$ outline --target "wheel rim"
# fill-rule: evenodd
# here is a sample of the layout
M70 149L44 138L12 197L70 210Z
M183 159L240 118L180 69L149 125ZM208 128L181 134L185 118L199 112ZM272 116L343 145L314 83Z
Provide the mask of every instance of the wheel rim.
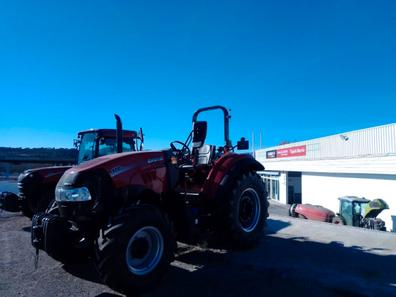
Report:
M242 229L246 232L250 232L255 229L259 222L261 209L259 196L255 190L251 188L248 188L243 191L240 197L239 206L239 221Z
M127 246L126 253L126 262L129 270L133 273L137 275L144 275L154 270L160 261L163 253L164 247L164 242L163 237L161 233L157 228L151 226L147 226L138 230L130 239Z

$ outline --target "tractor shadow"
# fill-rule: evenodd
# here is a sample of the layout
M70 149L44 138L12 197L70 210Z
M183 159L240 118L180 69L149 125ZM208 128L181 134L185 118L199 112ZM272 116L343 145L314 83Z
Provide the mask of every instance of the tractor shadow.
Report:
M22 231L30 233L31 231L31 226L26 226L21 229Z
M102 284L102 282L98 274L92 261L88 260L87 261L86 263L76 264L64 264L62 267L65 271L71 274L76 277L92 282Z
M289 225L285 222L269 219L270 228L267 236L263 236L258 246L249 250L237 251L229 251L210 246L204 248L186 245L180 245L175 258L168 272L160 283L141 296L153 297L170 296L185 296L194 297L211 296L215 297L228 296L301 296L349 296L353 297L376 296L396 296L396 255L378 255L366 250L359 246L346 247L340 242L334 241L328 244L310 241L306 237L280 238L274 234ZM92 264L81 265L64 265L64 269L77 277L94 282L101 283ZM118 296L104 293L98 296Z
M269 234L275 234L281 230L291 225L290 224L290 223L278 220L273 219L271 218L267 218L266 225L267 225L266 232L267 236Z
M172 266L170 272L166 277L159 288L146 296L266 296L296 296L296 292L302 296L396 296L396 272L394 268L396 264L396 255L382 256L370 253L361 248L351 247L345 247L337 242L326 244L309 241L302 237L297 237L293 239L284 239L267 236L258 247L249 251L220 253L206 250L194 250L176 257L177 261L184 263L187 269L180 265Z

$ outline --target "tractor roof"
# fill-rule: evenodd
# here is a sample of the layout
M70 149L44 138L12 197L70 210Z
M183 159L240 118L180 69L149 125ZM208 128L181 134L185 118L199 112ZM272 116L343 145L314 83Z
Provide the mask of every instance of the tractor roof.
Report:
M95 132L105 137L116 137L116 129L87 129L89 130L84 130L79 132L78 135L82 135L87 133L91 133ZM132 130L123 130L123 137L132 138L137 138L138 136L137 132Z
M344 197L340 197L339 200L346 200L351 202L366 203L370 202L371 201L367 199L362 197L352 196L342 196Z

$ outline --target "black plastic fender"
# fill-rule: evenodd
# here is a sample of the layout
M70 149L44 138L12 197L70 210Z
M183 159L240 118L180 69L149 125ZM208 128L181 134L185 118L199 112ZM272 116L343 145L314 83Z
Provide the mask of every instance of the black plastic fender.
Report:
M225 176L222 179L220 183L221 186L225 185L230 181L230 177L231 179L236 177L237 176L243 174L241 173L252 172L262 171L264 170L264 166L251 156L247 155L249 157L236 161Z
M209 177L205 183L204 188L204 194L206 205L209 209L214 207L216 208L221 207L221 202L225 194L226 195L233 184L242 174L246 174L250 172L255 172L264 170L264 166L256 160L255 160L253 156L248 154L236 154L230 153L218 160L211 172Z

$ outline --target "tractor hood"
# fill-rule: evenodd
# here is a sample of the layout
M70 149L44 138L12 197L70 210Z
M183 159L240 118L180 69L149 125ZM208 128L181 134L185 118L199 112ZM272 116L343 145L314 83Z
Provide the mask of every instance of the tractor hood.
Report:
M71 166L52 166L50 167L44 167L26 170L19 175L18 178L18 182L22 182L26 180L27 179L35 177L40 179L43 183L48 183L55 182L55 184L64 173L67 170L71 168Z
M388 204L383 200L381 199L373 199L373 200L369 202L365 208L364 214L364 218L374 218L378 216L382 211L389 208Z
M80 164L71 168L65 172L58 184L58 186L73 186L79 183L81 178L92 172L105 171L111 178L116 186L127 185L132 175L138 171L147 169L148 168L155 168L164 166L165 159L164 155L164 151L141 151L139 152L127 152L103 156Z

